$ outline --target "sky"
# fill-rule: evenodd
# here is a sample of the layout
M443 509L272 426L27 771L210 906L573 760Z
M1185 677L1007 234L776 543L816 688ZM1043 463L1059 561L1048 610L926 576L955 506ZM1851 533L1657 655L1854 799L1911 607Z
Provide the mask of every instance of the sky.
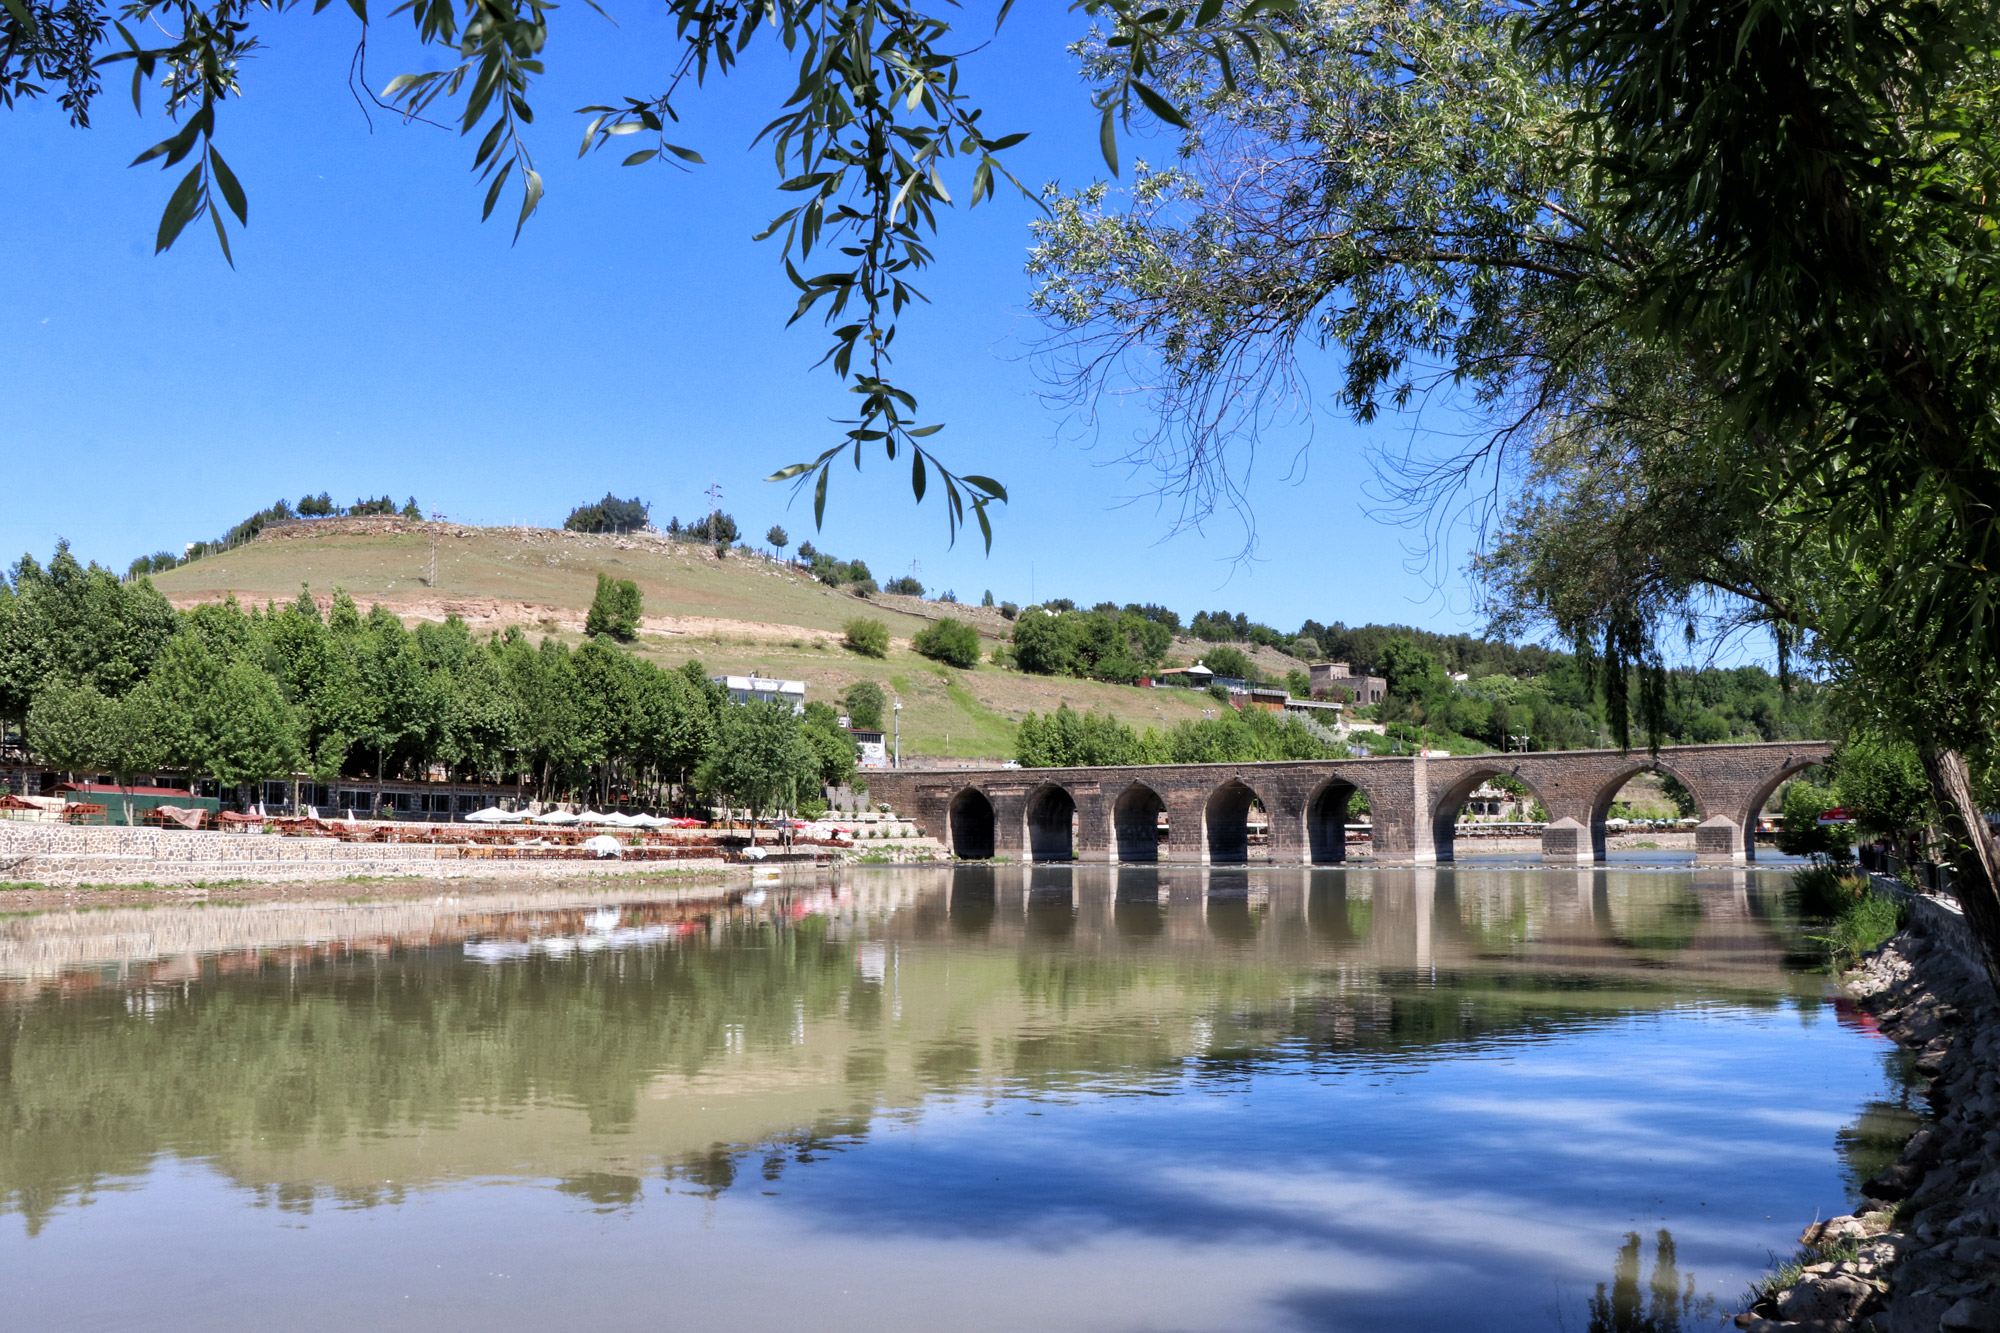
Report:
M327 490L340 502L385 493L465 523L558 525L572 508L610 492L649 500L657 521L703 513L711 483L748 537L776 523L838 556L864 558L880 581L908 572L963 599L1159 602L1183 613L1224 608L1290 630L1306 618L1475 630L1481 621L1459 570L1464 551L1411 559L1417 534L1371 517L1369 450L1408 442L1409 419L1358 428L1325 402L1302 424L1268 432L1248 481L1258 547L1245 561L1243 524L1225 514L1198 531L1176 531L1174 507L1116 461L1142 417L1134 404L1112 409L1094 436L1046 399L1024 264L1035 207L1018 197L943 212L937 264L920 282L932 302L903 321L896 370L945 430L931 440L956 470L994 475L1010 489L989 555L974 532L950 544L939 493L914 506L906 466L873 458L836 472L824 531L814 532L810 497L761 478L836 443L850 397L819 359L827 339L813 319L785 329L795 298L773 243L750 240L784 206L769 150L750 143L789 91L790 62L760 37L737 74L685 97L678 138L708 160L690 171L618 167L619 151L577 160L581 106L654 91L673 41L655 6L605 3L618 27L579 4L555 12L532 140L549 194L515 244L508 201L482 226L470 139L361 109L347 84L358 26L344 6L259 19L270 48L244 66L244 97L225 106L216 143L250 192L250 227L235 235L232 271L201 221L164 256L151 253L157 217L178 175L125 164L170 131L154 99L141 117L115 74L83 131L48 103L10 111L0 161L16 205L0 215L0 240L16 261L0 302L0 360L8 375L0 483L0 557L47 556L57 541L120 571L136 556L215 536L266 504ZM1031 133L1007 158L1023 182L1079 187L1104 174L1087 95L1064 48L1079 32L1066 6L1021 6L966 69L989 130ZM366 83L435 64L394 20L370 36ZM1172 142L1141 134L1124 153L1164 160Z

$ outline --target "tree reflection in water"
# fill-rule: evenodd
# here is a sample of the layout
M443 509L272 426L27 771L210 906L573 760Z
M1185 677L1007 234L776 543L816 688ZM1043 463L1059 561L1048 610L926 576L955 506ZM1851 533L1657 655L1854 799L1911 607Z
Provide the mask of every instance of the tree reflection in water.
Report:
M1588 1303L1589 1315L1588 1333L1681 1333L1686 1320L1689 1327L1709 1322L1713 1313L1713 1297L1695 1298L1695 1278L1690 1274L1683 1281L1678 1271L1675 1245L1670 1232L1663 1228L1656 1233L1653 1271L1643 1303L1640 1290L1641 1239L1637 1232L1627 1233L1614 1267L1614 1277L1609 1289L1601 1282Z

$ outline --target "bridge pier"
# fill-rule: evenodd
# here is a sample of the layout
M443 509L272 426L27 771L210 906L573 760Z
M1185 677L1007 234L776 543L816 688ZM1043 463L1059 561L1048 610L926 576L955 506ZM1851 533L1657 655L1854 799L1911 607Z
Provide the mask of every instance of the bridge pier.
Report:
M1654 771L1674 776L1695 799L1699 861L1741 863L1756 858L1751 830L1764 802L1787 777L1829 758L1830 742L1801 741L1673 747L1642 754L1611 750L1068 769L900 770L869 773L871 790L963 858L1058 859L1121 863L1160 859L1189 866L1244 860L1244 825L1253 798L1270 819L1269 860L1280 865L1331 864L1343 859L1348 802L1358 790L1371 811L1374 859L1427 866L1452 859L1457 814L1468 794L1489 777L1506 776L1523 783L1551 816L1541 844L1546 862L1581 865L1604 857L1607 817L1621 787L1636 774ZM1158 847L1157 819L1164 808L1170 837Z
M1716 815L1698 824L1695 835L1696 857L1697 863L1742 863L1753 857L1753 850L1747 843L1743 827L1724 815Z

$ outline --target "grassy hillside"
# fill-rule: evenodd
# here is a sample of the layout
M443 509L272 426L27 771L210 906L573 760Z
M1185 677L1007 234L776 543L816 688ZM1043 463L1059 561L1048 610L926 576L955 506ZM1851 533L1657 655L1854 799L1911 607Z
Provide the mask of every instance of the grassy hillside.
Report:
M972 758L1011 758L1015 726L1027 711L1048 712L1064 701L1078 709L1098 708L1135 725L1163 725L1199 715L1215 701L1180 690L1158 690L1031 676L983 663L971 672L945 667L912 653L908 639L933 619L949 614L976 623L993 647L1007 626L995 611L886 595L864 600L826 587L788 566L740 552L718 561L710 549L643 535L596 536L540 529L485 529L396 519L338 519L268 532L244 546L152 576L155 586L180 607L233 595L244 602L289 601L306 585L324 602L341 587L365 609L379 601L408 621L458 614L480 632L518 624L532 634L578 642L599 571L638 583L645 599L645 627L635 650L667 666L697 657L715 674L752 672L808 681L808 698L832 701L855 679L875 679L901 696L904 753ZM884 661L862 657L838 646L843 623L860 614L887 624L893 647ZM435 545L436 585L425 583ZM1199 645L1185 645L1184 657L1198 656Z

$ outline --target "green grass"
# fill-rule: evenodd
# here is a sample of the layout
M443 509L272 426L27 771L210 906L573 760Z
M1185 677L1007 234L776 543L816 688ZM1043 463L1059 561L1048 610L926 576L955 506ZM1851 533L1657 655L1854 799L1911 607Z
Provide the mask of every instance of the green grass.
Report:
M1904 904L1886 897L1870 894L1851 904L1835 920L1827 936L1819 937L1826 946L1830 960L1835 966L1845 967L1879 948L1902 928L1906 914Z
M1803 1246L1792 1259L1778 1264L1769 1274L1751 1284L1750 1291L1753 1304L1774 1300L1780 1292L1799 1283L1807 1266L1823 1263L1838 1263L1850 1261L1858 1256L1859 1241L1849 1238L1828 1246Z

